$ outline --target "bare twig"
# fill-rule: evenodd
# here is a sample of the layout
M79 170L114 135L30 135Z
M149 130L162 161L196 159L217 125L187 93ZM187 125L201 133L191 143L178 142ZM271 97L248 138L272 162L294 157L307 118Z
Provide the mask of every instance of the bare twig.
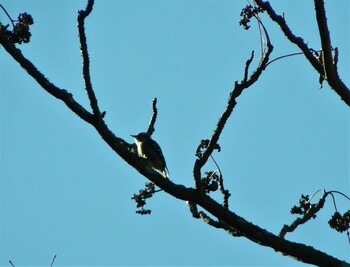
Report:
M52 267L56 258L57 254L56 256L55 254L50 265L50 267Z
M156 105L157 103L157 98L154 98L152 102L152 116L150 121L149 124L148 128L147 133L150 137L152 135L155 129L154 126L157 118L158 112Z
M78 20L78 30L79 34L80 46L83 62L83 76L86 90L90 101L90 105L95 116L95 117L99 118L101 117L101 113L99 109L97 99L95 95L94 91L92 87L90 73L90 63L87 45L85 30L85 20L90 14L93 8L94 0L89 0L85 9L78 12L77 22Z
M234 88L231 92L229 96L228 101L226 108L223 113L219 119L213 134L210 140L207 148L199 159L197 159L194 165L193 173L194 175L196 188L201 192L203 192L201 181L201 169L205 164L213 151L218 141L224 127L234 108L236 104L236 98L247 88L257 81L263 71L266 67L266 64L273 49L273 47L271 43L267 32L263 24L261 24L266 36L266 44L267 50L260 61L259 65L253 73L245 81L244 79L239 83L235 82Z
M249 67L254 57L254 50L253 50L250 57L246 62L246 65L244 71L244 76L243 81L245 81L246 82L248 78L248 75Z
M15 267L11 260L9 260L9 264L10 263L12 267Z
M278 57L270 61L266 64L266 67L272 63L276 61L284 58L293 56L297 55L301 55L304 53L300 52L296 52L298 53L293 53Z
M7 16L11 22L11 23L13 27L14 29L15 27L15 26L13 22L14 22L14 21L9 14L5 8L0 4L0 6Z
M219 187L219 189L223 196L223 206L228 209L229 207L228 201L231 194L230 195L229 190L226 190L224 186L222 173L220 168L213 156L212 155L210 156L216 166L219 173L218 181Z
M328 192L329 194L333 194L336 193L334 194L339 194L348 199L349 201L350 199L350 197L343 193L339 191L338 191L333 190Z

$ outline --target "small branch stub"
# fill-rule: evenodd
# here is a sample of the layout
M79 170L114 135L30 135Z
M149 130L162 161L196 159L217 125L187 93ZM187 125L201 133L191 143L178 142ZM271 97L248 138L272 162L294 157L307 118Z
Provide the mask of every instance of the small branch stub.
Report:
M156 105L157 103L157 98L154 98L152 102L152 116L150 121L149 124L147 132L148 135L151 136L155 130L154 126L157 118L158 112Z

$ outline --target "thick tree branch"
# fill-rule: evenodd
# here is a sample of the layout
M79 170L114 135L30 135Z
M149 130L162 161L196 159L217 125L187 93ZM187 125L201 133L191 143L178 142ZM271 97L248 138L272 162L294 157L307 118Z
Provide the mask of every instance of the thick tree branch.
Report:
M301 37L298 37L293 34L291 30L288 26L283 16L277 15L273 9L268 1L258 0L254 0L257 5L267 12L271 19L277 23L281 29L282 31L288 39L290 41L298 46L315 69L322 75L323 75L323 69L322 65L319 61L314 55L311 50Z
M337 69L337 53L336 56L336 61L333 60L331 40L327 22L326 13L323 0L314 0L316 15L320 36L322 46L323 60L323 65L326 79L328 83L336 92L347 105L350 106L350 91L348 87L343 83L339 76Z
M230 211L206 195L201 195L199 199L195 201L195 202L214 216L227 224L249 239L258 244L270 247L284 255L286 255L303 262L316 265L316 266L349 267L350 264L335 258L323 252L317 250L312 247L306 245L285 240L247 221L241 217Z
M39 83L42 88L55 97L61 100L76 114L95 128L106 143L121 157L129 164L139 171L143 175L163 190L176 198L194 203L200 206L218 220L216 221L203 213L198 217L202 217L210 223L221 228L234 229L247 238L261 245L267 246L283 254L297 259L306 263L310 263L320 266L350 266L350 265L311 247L301 244L288 241L273 234L245 220L197 189L187 187L174 183L168 179L164 179L162 175L147 168L142 159L134 152L134 147L126 142L122 139L114 135L105 123L102 117L96 121L95 116L99 113L96 98L88 88L92 83L84 77L86 84L90 83L87 89L93 111L93 115L73 99L73 96L65 90L57 87L47 80L42 73L35 68L33 64L22 55L21 51L8 41L0 27L0 42L8 53ZM201 158L195 162L194 173L196 179L200 178L201 169L207 161L216 145L225 124L236 104L236 99L244 90L256 82L265 68L272 50L272 46L269 42L267 45L267 51L258 67L251 75L248 79L244 78L240 83L236 82L234 88L230 94L227 106L219 120L213 134L208 147Z
M301 244L288 241L278 237L267 231L245 220L218 203L208 196L200 193L195 189L176 184L172 182L156 172L151 172L137 155L132 150L132 146L122 139L115 136L108 128L102 119L96 121L92 119L92 114L88 112L76 102L72 99L71 95L64 90L60 89L48 82L44 76L30 63L28 67L28 60L23 57L19 50L13 47L8 47L7 40L0 34L0 41L6 49L20 64L44 89L54 96L66 103L75 113L94 126L101 136L110 147L128 163L160 188L171 195L179 199L192 202L197 204L217 218L249 239L259 244L270 247L277 251L307 263L311 263L320 266L350 266L350 265L311 247ZM231 99L236 95L241 93L245 89L236 85L234 90L231 94ZM258 78L262 70L255 71L247 82L251 83ZM89 119L84 119L85 115ZM75 106L79 107L77 111ZM62 98L61 94L65 95ZM66 94L69 96L67 99Z
M332 49L330 39L324 8L324 2L321 0L315 0L315 5L317 20L321 37L322 49L324 53L328 58L321 62L315 55L302 38L294 35L291 30L288 26L283 16L277 15L276 13L268 1L258 0L254 0L257 5L267 12L271 19L277 23L289 41L297 45L311 64L320 75L327 77L328 83L348 106L350 106L350 92L346 85L341 81L335 68L333 64L331 49Z
M74 100L73 95L66 90L60 88L56 86L52 83L33 65L31 61L24 57L21 50L17 49L14 44L10 41L8 41L6 36L3 31L3 28L0 24L0 43L9 54L20 64L23 69L27 71L29 75L33 77L43 89L53 96L61 100L76 114L82 119L87 122L91 124L93 120L93 115L77 102Z

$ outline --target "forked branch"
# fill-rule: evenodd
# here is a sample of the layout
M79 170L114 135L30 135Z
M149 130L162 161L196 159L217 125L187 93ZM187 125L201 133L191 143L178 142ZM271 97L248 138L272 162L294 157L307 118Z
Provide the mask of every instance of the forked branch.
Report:
M297 45L314 68L320 75L322 77L326 78L327 82L348 106L350 106L350 90L340 79L335 62L338 61L333 59L332 52L333 49L331 43L327 20L325 12L324 1L322 0L314 0L315 5L316 15L322 46L322 57L316 57L311 48L306 44L302 38L293 34L284 17L276 13L268 1L258 0L254 0L259 7L266 11L272 20L277 23L289 41Z
M198 189L200 189L201 169L207 161L215 148L224 127L232 111L236 104L236 98L247 88L256 82L265 68L271 52L273 48L268 40L267 49L255 71L249 77L248 70L250 63L246 65L246 74L241 82L236 82L229 96L227 106L223 113L219 119L209 143L208 147L201 158L197 159L193 170L196 183L197 189L189 188L179 184L174 183L168 179L164 179L161 175L154 172L150 173L141 163L137 156L132 150L133 146L127 143L122 139L117 137L107 126L100 115L97 100L92 89L89 75L89 61L87 51L87 46L83 47L86 40L85 33L80 34L82 48L84 60L83 74L87 92L93 112L91 113L74 100L72 95L65 90L56 86L46 79L42 73L36 69L34 65L22 55L21 51L15 47L13 43L7 39L0 27L0 42L8 53L39 83L42 88L55 97L61 100L75 113L81 118L92 125L98 132L106 143L121 157L129 164L135 168L143 175L163 190L176 198L194 203L208 212L215 220L210 217L204 212L197 212L196 216L204 220L215 227L233 230L260 245L267 246L282 253L307 263L311 263L320 266L350 266L348 264L306 245L285 240L251 223L239 216ZM81 30L84 31L84 19L92 10L93 1L89 0L86 10L80 13L82 23L80 23ZM101 119L96 120L96 116Z
M266 38L266 53L262 55L262 57L258 66L254 72L247 78L248 69L252 60L253 52L251 56L247 61L243 79L240 83L236 81L234 87L229 96L227 105L223 113L219 119L215 129L212 135L207 148L203 155L195 161L193 172L195 180L195 184L197 189L202 192L203 191L201 183L201 169L206 163L209 157L212 153L217 143L225 125L233 110L236 104L236 98L247 88L254 84L259 78L263 71L266 67L267 62L269 61L269 57L273 49L273 47L271 43L267 31L259 19L258 21L262 27L264 31Z

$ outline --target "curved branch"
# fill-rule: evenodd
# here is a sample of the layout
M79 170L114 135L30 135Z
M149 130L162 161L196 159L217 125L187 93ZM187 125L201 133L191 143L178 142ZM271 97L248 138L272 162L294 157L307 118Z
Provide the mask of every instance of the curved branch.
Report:
M53 265L57 255L54 255L54 256L51 262L50 267L53 267Z
M9 14L5 8L0 4L0 7L5 13L9 19L11 23L13 28L15 28L15 24L13 23L14 21Z
M272 63L281 59L289 57L298 55L302 55L304 53L300 52L295 52L297 53L293 53L285 55L275 58L267 63L266 66L266 67Z
M0 43L11 56L20 64L23 69L27 71L29 75L33 77L43 89L56 98L61 100L76 114L82 119L87 122L91 124L93 121L93 115L88 111L74 99L72 94L67 91L56 86L52 83L33 65L31 61L24 57L21 50L17 49L12 42L7 40L6 36L3 31L3 28L0 24Z

